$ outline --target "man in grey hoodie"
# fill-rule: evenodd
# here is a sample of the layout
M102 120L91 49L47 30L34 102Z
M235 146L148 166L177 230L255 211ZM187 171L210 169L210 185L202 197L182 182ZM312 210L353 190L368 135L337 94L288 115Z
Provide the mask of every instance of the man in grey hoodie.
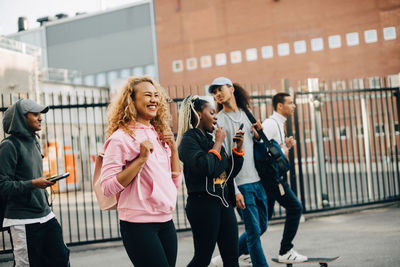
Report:
M48 194L45 188L54 184L46 179L43 175L42 156L36 133L41 130L42 113L48 112L48 107L40 105L29 99L21 99L5 111L3 122L3 129L9 136L0 143L0 193L6 200L4 215L3 227L9 227L13 241L15 266L69 266L69 251L63 240L61 228L49 206L48 199Z

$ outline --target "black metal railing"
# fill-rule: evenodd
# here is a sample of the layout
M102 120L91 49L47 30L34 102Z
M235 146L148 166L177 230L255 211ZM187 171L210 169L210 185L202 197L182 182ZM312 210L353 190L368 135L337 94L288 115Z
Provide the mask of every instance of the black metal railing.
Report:
M399 111L397 103L399 96L399 88L382 88L375 89L305 92L295 92L295 99L297 107L294 118L297 143L296 157L297 161L297 175L301 194L301 199L306 212L317 211L324 209L340 208L368 203L399 199L400 193L399 150L400 141L399 122Z

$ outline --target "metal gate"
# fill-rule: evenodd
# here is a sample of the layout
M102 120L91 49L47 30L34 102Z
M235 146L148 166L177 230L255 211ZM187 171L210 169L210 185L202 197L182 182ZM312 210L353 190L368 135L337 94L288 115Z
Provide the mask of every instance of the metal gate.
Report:
M297 142L295 168L297 180L291 179L295 183L305 211L309 212L327 209L332 209L399 199L400 193L399 149L400 145L399 113L400 101L399 88L382 88L378 89L295 92L294 97L296 108L294 118L295 134Z

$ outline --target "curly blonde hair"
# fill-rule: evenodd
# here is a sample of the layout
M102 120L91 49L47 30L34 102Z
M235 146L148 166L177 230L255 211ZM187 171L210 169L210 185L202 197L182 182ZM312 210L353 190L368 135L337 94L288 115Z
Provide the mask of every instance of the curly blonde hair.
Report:
M171 116L169 110L167 100L167 96L163 88L152 78L148 76L141 77L130 77L119 93L110 104L107 113L107 121L108 123L106 133L107 138L111 136L116 130L121 129L130 135L134 136L135 134L133 130L127 126L130 124L136 124L137 111L134 104L135 88L139 84L145 82L151 83L159 94L159 99L157 114L150 122L154 127L159 136L162 137L163 132L170 129L169 124L171 120Z

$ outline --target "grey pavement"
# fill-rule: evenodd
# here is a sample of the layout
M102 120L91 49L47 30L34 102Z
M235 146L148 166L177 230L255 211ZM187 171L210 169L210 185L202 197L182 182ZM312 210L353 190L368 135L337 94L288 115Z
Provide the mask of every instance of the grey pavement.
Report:
M329 266L369 266L373 267L400 266L400 202L340 211L344 214L319 213L305 215L306 220L302 222L295 240L295 249L301 253L310 257L328 257L341 256L340 260L329 264ZM105 243L71 247L71 267L87 267L91 266L102 267L119 266L117 267L132 266L120 241ZM277 257L284 224L273 222L269 227L267 231L262 237L262 245L267 257L269 266L285 266L272 263L271 257ZM180 232L178 236L178 250L177 267L186 266L193 254L193 248L191 232ZM0 263L0 266L13 266L8 263ZM217 247L213 255L218 255ZM314 263L309 266L319 266ZM244 228L240 226L240 232ZM151 251L148 256L151 257Z

